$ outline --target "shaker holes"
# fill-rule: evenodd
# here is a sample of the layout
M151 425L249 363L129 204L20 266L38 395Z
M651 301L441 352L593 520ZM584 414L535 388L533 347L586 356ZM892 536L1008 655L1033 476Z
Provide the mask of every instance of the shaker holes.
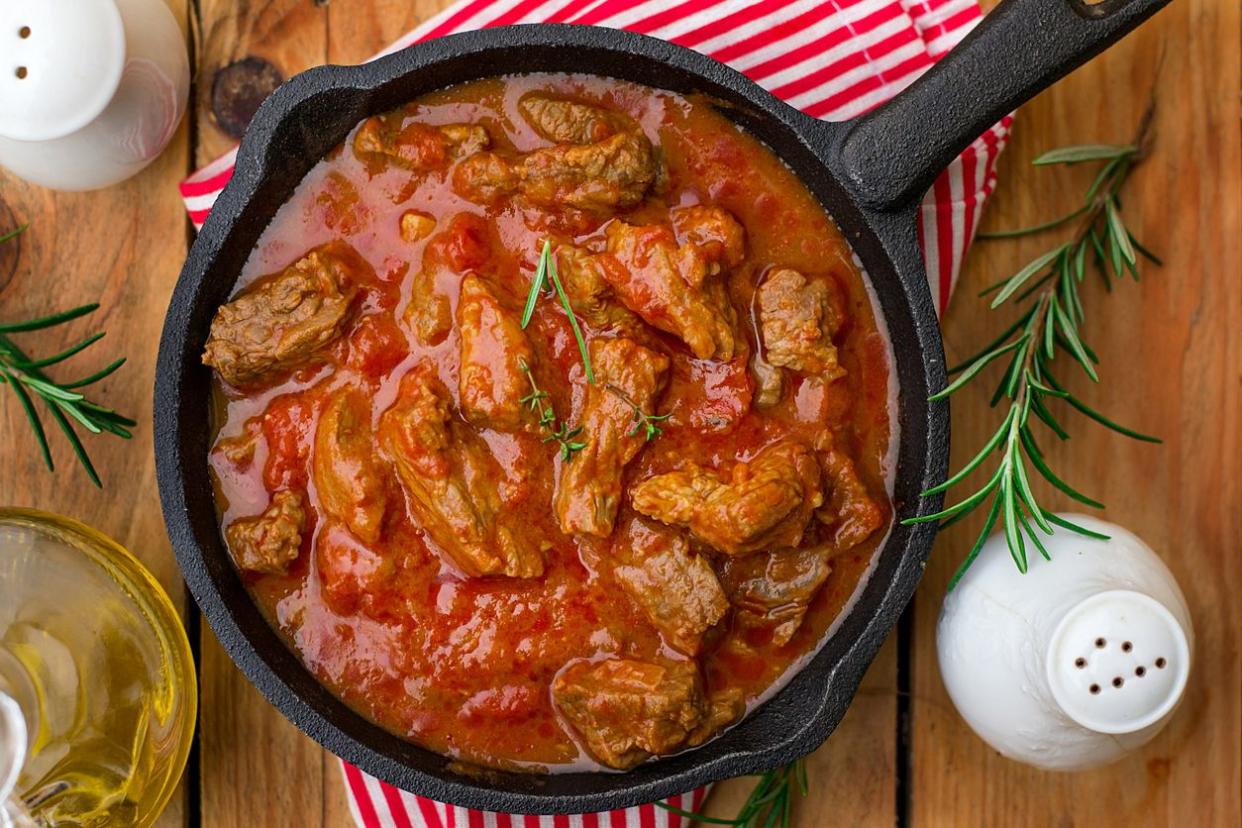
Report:
M1112 684L1115 688L1119 688L1123 686L1124 682L1124 678L1117 676L1112 680Z
M1167 663L1164 657L1156 658L1155 665L1157 668L1162 669L1166 666Z
M1079 657L1074 662L1075 666L1080 669L1084 669L1087 663L1085 658Z
M1136 667L1135 672L1136 677L1143 677L1146 672L1146 668L1140 665L1141 666Z
M31 28L28 26L23 26L19 29L18 34L21 39L25 39L30 37L31 33Z
M1096 639L1094 643L1097 648L1104 648L1106 645L1106 640L1102 637Z
M24 66L20 66L16 68L15 74L18 79L24 79L27 77L28 73L27 67Z
M1133 647L1132 643L1128 641L1124 641L1121 648L1123 652L1129 653Z
M1089 688L1089 692L1094 695L1099 694L1100 690L1100 686L1097 684L1092 684Z

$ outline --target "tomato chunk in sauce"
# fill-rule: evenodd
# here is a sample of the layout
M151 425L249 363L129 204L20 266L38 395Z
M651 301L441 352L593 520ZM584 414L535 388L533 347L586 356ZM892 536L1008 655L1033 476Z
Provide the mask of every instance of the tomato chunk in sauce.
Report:
M264 233L230 302L217 313L203 357L216 373L213 448L210 455L223 533L254 599L310 670L345 702L396 734L468 764L545 772L603 766L620 769L699 745L742 717L818 647L860 583L888 526L889 351L848 245L818 202L776 155L703 100L587 75L524 75L480 81L440 91L363 122L310 172Z

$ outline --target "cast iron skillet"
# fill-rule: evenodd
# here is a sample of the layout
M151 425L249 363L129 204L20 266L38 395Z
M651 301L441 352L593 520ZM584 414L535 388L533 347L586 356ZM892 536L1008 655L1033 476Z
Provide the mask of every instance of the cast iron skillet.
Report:
M154 416L158 479L169 534L188 585L221 642L249 679L287 717L335 754L406 790L462 806L519 813L586 812L618 808L675 794L714 780L763 771L798 758L819 746L839 723L866 668L915 590L933 540L934 528L895 526L858 601L816 656L783 690L727 733L695 750L647 763L625 773L592 772L542 776L500 772L464 775L442 757L390 734L349 709L319 684L265 621L243 586L221 540L208 470L210 373L199 361L216 308L227 300L259 235L309 170L361 120L453 83L518 72L588 72L716 99L722 112L766 143L792 168L834 217L867 269L891 337L899 386L899 444L895 494L896 520L938 510L939 498L919 499L918 493L944 479L948 452L948 410L926 400L945 383L942 345L916 237L915 210L921 196L953 157L1000 117L1137 26L1169 0L1107 0L1091 7L1078 0L1006 0L945 59L891 103L855 121L831 125L802 115L724 65L693 52L655 39L599 28L547 25L500 28L438 39L359 67L321 67L292 78L261 107L242 144L234 175L193 245L168 309L158 360Z

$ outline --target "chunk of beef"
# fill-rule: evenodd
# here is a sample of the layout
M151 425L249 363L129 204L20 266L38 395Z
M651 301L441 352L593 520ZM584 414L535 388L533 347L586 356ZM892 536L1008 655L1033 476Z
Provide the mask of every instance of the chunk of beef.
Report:
M615 111L576 101L552 97L539 93L533 93L523 97L519 102L519 107L524 117L541 137L556 143L589 144L601 141L619 132L637 129L637 125L627 116Z
M519 167L495 152L481 152L462 161L453 171L453 186L458 195L477 204L494 205L518 192L522 185Z
M285 490L274 494L268 507L261 515L237 519L228 526L225 532L227 543L239 569L270 574L286 574L289 565L299 557L306 518L302 495L296 492Z
M682 747L703 721L705 704L698 669L693 662L667 660L656 662L613 658L599 662L578 661L565 668L553 682L552 692L555 703L583 740L588 751L602 764L618 769L631 768L653 755L672 752Z
M202 362L214 368L225 381L239 387L252 386L274 373L298 367L311 360L317 351L340 336L346 326L357 291L356 281L368 266L348 244L334 242L315 249L280 273L266 278L218 310L212 323Z
M830 488L830 493L826 503L816 514L817 518L832 529L832 542L836 552L844 551L858 545L884 524L885 512L881 505L871 497L859 476L853 461L847 454L835 448L821 455L822 466Z
M728 601L712 566L706 558L692 552L684 536L661 527L650 527L635 518L613 543L611 559L616 563L612 572L625 591L641 608L669 645L689 656L698 655L704 634L721 620L728 608Z
M769 366L782 367L810 376L818 376L829 382L846 374L839 364L837 350L832 340L841 322L830 301L829 286L822 280L809 280L796 270L781 268L770 272L757 289L757 302L761 336L764 352L761 358L757 355L753 366L761 379L760 404L775 404L783 393L780 372L764 372L760 366L760 359Z
M569 206L592 213L607 214L638 205L655 180L657 168L653 148L642 132L630 131L617 134L597 143L586 145L559 145L533 151L521 160L522 195L534 205L546 208Z
M320 416L316 431L313 464L313 475L320 505L329 516L344 523L357 537L372 544L379 539L386 507L386 493L383 472L375 452L371 422L371 406L368 397L358 389L346 388L337 392L329 401Z
M731 602L738 610L740 622L747 626L759 626L772 629L772 642L779 647L788 643L803 621L810 603L831 573L830 557L831 549L824 545L815 545L804 549L788 548L762 552L751 556L727 559L722 570L722 580Z
M723 267L738 260L731 255L731 246L722 241L713 241L705 245L689 240L679 245L673 231L664 225L636 226L615 220L606 228L607 254L612 261L605 260L604 275L621 301L650 325L680 337L698 359L731 360L738 346L735 330L736 316L721 275ZM737 222L726 213L718 210L711 214L723 225ZM736 231L740 239L740 225Z
M457 166L453 176L454 186L459 195L477 203L494 204L507 197L519 194L536 207L561 209L567 207L604 215L638 205L655 179L657 165L650 141L640 131L620 132L592 145L561 144L532 151L511 161L495 153L478 153Z
M611 533L622 493L623 470L643 446L645 436L634 432L632 404L651 413L665 384L669 365L667 357L625 338L594 340L589 345L597 383L589 385L580 424L585 447L569 460L561 464L554 497L554 505L563 533L606 537Z
M501 505L496 484L504 476L484 443L451 416L449 392L438 379L433 365L425 362L403 377L395 404L382 415L379 426L380 445L394 465L407 496L407 506L424 531L464 573L471 576L502 575L514 577L535 577L543 573L542 553L521 536L515 534L500 521Z
M638 317L615 300L610 286L603 273L603 265L598 257L581 248L565 245L557 249L558 274L574 312L592 326L602 330L634 331L640 327L641 323Z
M521 326L518 314L505 307L482 278L472 272L463 279L457 310L460 346L459 396L463 415L473 424L506 431L519 430L523 422L523 398L529 385L522 366L534 366L534 353Z
M784 441L764 449L752 461L735 464L727 481L712 471L695 465L683 470L655 476L636 484L631 490L631 501L637 511L667 524L687 526L695 537L714 548L731 555L745 554L765 547L796 546L800 541L812 511L823 503L819 465L810 449L797 441Z
M453 316L449 297L437 282L453 280L454 275L439 268L422 269L415 274L411 282L410 300L404 312L404 320L420 344L429 347L441 344L452 330Z
M751 355L750 365L751 373L754 379L755 387L753 399L757 408L769 408L779 403L782 398L784 390L784 377L782 369L769 363L759 350Z
M740 687L725 687L708 694L707 711L701 723L690 736L686 746L693 747L702 744L717 734L724 728L740 719L746 711L745 695Z
M699 205L674 208L670 213L670 219L679 245L694 245L700 249L710 274L714 275L720 267L731 268L737 267L745 257L745 232L740 223L727 211L719 207Z
M491 142L485 129L480 125L460 124L432 126L413 121L405 123L405 113L399 111L369 118L363 122L355 136L353 144L355 155L366 163L390 163L417 173L446 168L452 161L467 157L487 148Z

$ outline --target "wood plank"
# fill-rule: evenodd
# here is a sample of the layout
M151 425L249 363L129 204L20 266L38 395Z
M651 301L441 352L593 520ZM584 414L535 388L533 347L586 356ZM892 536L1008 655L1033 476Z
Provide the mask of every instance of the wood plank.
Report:
M107 329L107 337L52 376L91 372L124 355L129 361L120 371L92 388L93 396L139 421L132 441L81 434L104 485L102 492L91 483L49 417L44 417L57 469L48 473L17 401L6 389L0 397L0 503L60 513L100 529L133 552L156 576L178 606L186 602L183 585L165 535L155 480L151 422L154 364L165 309L185 254L185 220L174 185L188 167L188 130L184 123L162 156L136 177L115 187L88 193L56 193L26 183L0 169L0 224L30 224L30 230L0 258L0 320L24 318L92 302L101 303L100 311L52 331L20 337L34 354L50 355L93 331ZM183 784L156 825L166 828L185 824L186 791ZM185 0L168 0L184 30L187 18Z
M1239 5L1208 0L1174 3L1129 39L1022 110L1000 172L1000 188L985 220L988 228L1026 226L1064 211L1084 189L1092 171L1033 170L1028 161L1044 150L1064 144L1129 141L1154 82L1158 101L1155 154L1136 172L1125 205L1126 217L1140 239L1166 259L1164 269L1148 268L1142 284L1120 283L1110 297L1094 282L1084 292L1092 344L1102 357L1102 383L1074 382L1086 402L1141 430L1164 437L1163 447L1133 442L1076 418L1070 443L1047 442L1054 468L1109 505L1103 516L1127 526L1150 543L1172 568L1188 598L1195 627L1197 656L1185 702L1168 729L1146 748L1110 767L1081 774L1047 774L1004 759L978 740L954 711L938 675L934 642L936 620L947 579L973 541L983 516L948 530L940 539L916 602L913 666L912 825L1236 825L1242 810L1242 700L1239 658L1242 523L1239 518L1242 414L1242 305L1237 294L1242 247L1242 171L1239 99ZM973 253L945 324L950 363L971 354L997 332L999 315L986 313L975 293L1047 248L1052 235L1033 240L981 243ZM964 461L998 425L980 387L954 397L953 461ZM1065 499L1049 498L1058 509L1069 506Z

